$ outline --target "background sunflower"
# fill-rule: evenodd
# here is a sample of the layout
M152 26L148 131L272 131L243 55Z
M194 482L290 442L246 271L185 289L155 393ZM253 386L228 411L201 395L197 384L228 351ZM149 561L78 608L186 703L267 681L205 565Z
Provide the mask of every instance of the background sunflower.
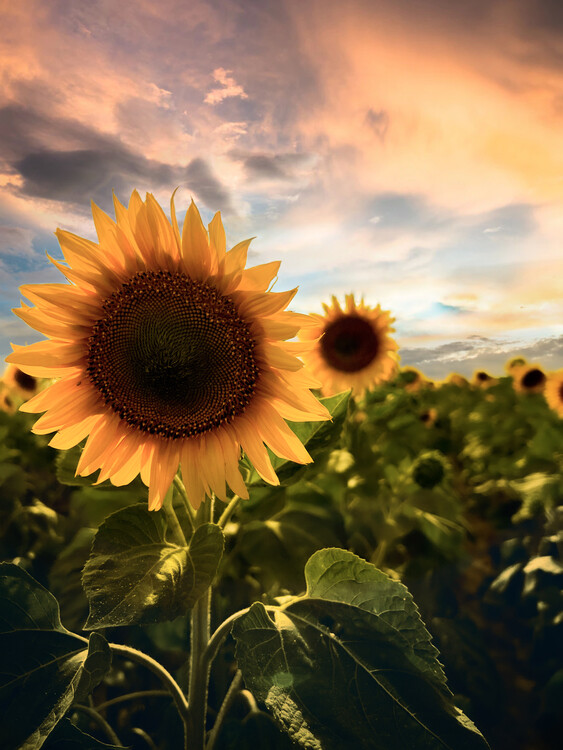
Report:
M342 309L336 297L332 297L331 305L322 304L326 315L310 315L316 323L300 333L300 339L316 342L311 350L304 353L304 360L314 374L322 383L322 392L328 395L351 388L354 394L360 395L371 386L389 379L397 369L398 356L396 352L399 346L389 335L394 329L390 326L394 320L387 311L382 311L379 305L374 308L365 305L364 301L356 302L353 294L348 294L345 299L345 310Z

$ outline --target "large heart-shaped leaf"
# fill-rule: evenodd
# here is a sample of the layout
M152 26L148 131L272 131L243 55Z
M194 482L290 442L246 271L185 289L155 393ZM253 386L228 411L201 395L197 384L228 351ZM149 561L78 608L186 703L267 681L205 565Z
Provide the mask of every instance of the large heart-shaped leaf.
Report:
M114 626L170 620L187 612L210 586L222 556L224 540L221 530L217 525L209 523L198 527L191 538L188 546L180 546L166 540L166 519L162 513L149 512L143 503L120 510L109 516L99 529L94 539L92 551L83 571L83 585L90 604L90 613L84 629L95 629Z
M237 643L237 659L247 685L268 708L282 727L300 747L317 750L336 750L346 746L378 750L404 750L407 746L421 750L483 750L488 747L479 731L453 704L437 654L407 589L383 574L372 565L344 550L329 549L316 552L306 566L307 594L279 608L270 617L263 604L255 603L247 614L236 620L233 630Z
M66 630L61 624L57 602L53 596L19 566L3 563L0 567L0 704L2 708L2 750L35 750L41 747L50 733L64 715L78 695L84 696L98 684L110 666L109 648L104 638L96 633L91 642Z

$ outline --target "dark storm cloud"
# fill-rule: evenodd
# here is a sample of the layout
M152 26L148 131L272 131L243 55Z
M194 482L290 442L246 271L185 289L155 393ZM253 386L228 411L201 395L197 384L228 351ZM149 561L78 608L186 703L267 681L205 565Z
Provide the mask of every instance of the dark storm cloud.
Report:
M71 203L88 204L91 199L100 204L110 205L112 188L120 195L126 195L137 183L149 181L153 186L169 184L173 181L176 171L167 165L145 159L114 142L105 148L64 151L45 150L29 154L14 165L24 180L21 192L27 196L44 198Z
M185 170L185 175L187 187L193 189L205 204L210 208L228 213L232 212L231 200L229 195L218 178L214 175L209 166L202 158L195 158L188 165Z
M219 205L227 212L232 210L229 194L203 159L194 159L185 167L174 166L147 158L133 151L118 139L91 130L76 122L48 117L20 106L8 106L0 110L0 156L7 171L21 175L23 182L17 190L21 195L60 201L80 206L88 206L91 199L105 209L111 208L111 190L125 199L134 187L150 185L152 191L164 186L185 185L193 190L202 201L212 209Z
M293 180L297 172L311 163L311 155L298 153L280 153L276 154L258 153L252 153L242 150L234 149L229 152L229 156L235 161L242 163L248 179Z
M442 378L454 371L470 376L477 367L495 374L503 374L507 362L515 356L523 356L528 362L537 362L548 370L558 368L563 354L563 336L542 338L536 341L525 343L498 341L484 337L473 335L462 341L449 342L433 348L400 348L401 366L415 366L431 378Z

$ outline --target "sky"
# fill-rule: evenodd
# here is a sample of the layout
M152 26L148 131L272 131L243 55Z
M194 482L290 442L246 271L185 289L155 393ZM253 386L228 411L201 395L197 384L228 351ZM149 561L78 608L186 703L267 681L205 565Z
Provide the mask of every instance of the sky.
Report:
M351 292L393 313L402 364L419 367L428 377L440 379L453 370L468 375L478 368L500 375L508 359L519 354L549 370L563 367L563 8L560 0L311 0L120 0L0 0L0 356L10 353L10 343L25 344L42 338L10 312L20 304L20 284L64 281L45 254L61 257L54 233L57 226L96 240L89 201L112 212L112 190L126 204L133 189L153 193L167 211L173 189L179 216L193 197L206 222L220 209L230 245L252 236L251 264L282 260L276 290L300 286L291 308L303 312L322 312L322 303Z

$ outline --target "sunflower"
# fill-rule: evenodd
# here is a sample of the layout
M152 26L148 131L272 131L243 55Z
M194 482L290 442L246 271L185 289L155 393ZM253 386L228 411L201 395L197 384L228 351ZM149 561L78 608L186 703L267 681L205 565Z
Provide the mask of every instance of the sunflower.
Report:
M527 362L525 358L521 356L517 356L508 361L505 366L505 369L508 374L511 375L514 369L523 367L527 365Z
M511 368L511 374L513 378L513 386L515 390L520 393L541 393L545 387L546 381L546 375L540 366L535 363Z
M476 370L473 375L471 383L475 386L482 388L487 388L497 383L498 379L492 376L486 372L482 370Z
M438 417L438 413L435 407L430 407L430 408L422 412L419 416L420 421L424 424L425 427L430 428L436 423Z
M422 373L417 369L413 367L406 367L401 369L397 380L398 384L404 388L408 392L415 393L421 390L425 386L427 382Z
M27 399L36 394L39 387L39 383L37 378L27 374L13 364L8 365L2 377L2 382L9 391L16 394L23 399Z
M3 387L0 387L0 410L9 414L15 413L16 409L13 401L7 388Z
M549 406L563 419L563 369L559 370L549 374L545 383L544 396Z
M388 334L394 330L390 324L394 321L388 312L382 311L379 305L375 308L365 305L363 300L357 304L352 293L345 296L345 311L341 307L337 298L332 296L332 305L323 304L325 315L311 314L317 325L311 325L300 334L300 338L307 341L318 340L312 350L302 356L312 372L322 383L322 390L327 396L343 390L352 389L354 394L360 395L371 386L389 379L397 368L397 344Z
M462 375L458 373L451 373L447 378L445 382L447 384L456 385L454 386L463 387L469 384L467 379Z
M304 464L312 459L284 420L326 420L330 415L308 389L319 386L297 357L310 347L285 340L294 337L309 317L285 311L297 290L275 293L267 291L281 264L276 261L245 270L249 239L226 251L225 232L218 212L206 230L194 202L189 207L180 233L172 197L170 222L151 193L144 202L134 190L127 209L114 197L116 222L92 203L98 244L59 229L56 233L68 266L49 258L71 284L27 285L20 290L36 307L23 303L15 314L50 338L26 347L15 346L8 360L33 377L61 378L21 407L28 412L46 412L34 425L34 432L41 434L57 431L49 445L65 450L87 438L76 473L83 476L100 469L98 483L108 479L115 485L128 484L138 473L149 489L149 510L158 510L180 466L191 504L196 508L211 492L227 502L226 482L239 497L249 497L238 467L241 447L262 478L273 485L279 483L268 456L266 445L278 456Z

